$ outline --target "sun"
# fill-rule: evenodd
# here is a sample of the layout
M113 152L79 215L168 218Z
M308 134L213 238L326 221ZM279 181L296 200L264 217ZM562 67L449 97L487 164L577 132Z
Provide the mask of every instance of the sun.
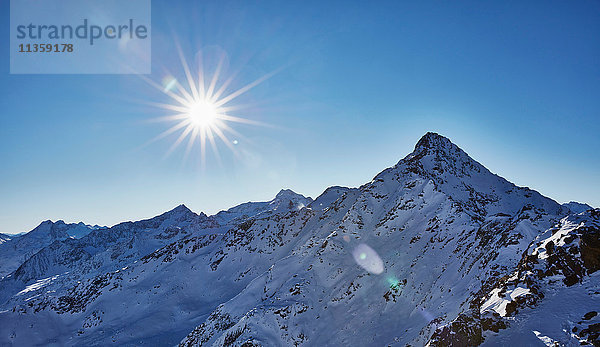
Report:
M188 106L187 114L189 118L189 121L193 126L203 128L210 127L215 125L218 118L218 108L212 103L208 101L202 100L193 103Z
M229 93L228 88L232 83L234 76L221 77L223 56L212 75L208 76L202 68L202 61L200 56L198 68L194 72L190 69L179 45L177 45L179 55L185 77L185 82L181 83L169 73L163 79L161 84L141 75L139 76L148 83L170 97L172 103L163 103L149 102L149 104L174 113L153 119L161 121L175 122L175 124L154 138L150 142L163 138L180 131L178 137L169 149L166 155L170 154L184 142L187 141L185 159L195 144L199 144L201 155L201 164L205 163L207 143L212 148L216 157L220 162L220 156L216 140L220 140L236 155L236 147L243 136L232 127L231 123L242 123L256 125L265 125L265 124L232 114L245 108L241 105L233 105L232 101L274 75L278 70L265 75L250 83ZM234 136L233 140L227 137Z

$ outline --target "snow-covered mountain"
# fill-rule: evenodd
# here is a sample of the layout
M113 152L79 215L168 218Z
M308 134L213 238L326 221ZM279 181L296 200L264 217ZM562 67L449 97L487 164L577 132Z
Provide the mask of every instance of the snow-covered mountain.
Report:
M566 207L573 213L579 213L584 212L588 210L593 209L593 207L587 204L571 201L572 202L561 204Z
M271 201L246 203L211 216L194 213L183 205L149 220L123 223L107 229L96 230L79 239L66 238L53 242L22 263L16 271L0 281L0 344L28 345L45 344L72 345L174 345L280 345L466 345L512 343L599 343L595 314L583 310L598 301L599 209L575 214L571 206L563 206L530 189L516 186L486 169L445 137L430 132L418 141L413 152L359 188L330 187L314 200L284 189ZM553 323L533 325L528 321L545 317ZM561 301L583 300L581 305L557 304ZM572 334L562 331L568 326Z
M61 220L54 222L48 220L43 222L31 231L27 233L14 237L9 237L5 239L1 237L4 241L0 242L0 278L7 275L19 267L22 263L40 250L56 241L64 240L68 238L79 238L85 236L93 230L102 228L98 226L90 226L83 223L77 223L67 224Z
M296 193L288 189L282 189L273 200L266 202L248 202L220 212L215 215L215 220L221 224L228 224L238 222L242 222L250 218L262 218L272 214L277 214L286 213L294 210L298 210L309 205L313 200Z
M153 218L136 222L124 222L109 228L96 229L80 239L66 237L66 232L61 239L43 248L29 257L11 274L6 277L4 281L0 281L0 302L8 298L14 290L23 288L27 284L36 279L45 278L62 273L68 273L70 277L61 279L69 283L100 272L111 271L138 259L154 250L189 234L193 231L210 230L217 224L204 214L197 215L181 204L172 210Z

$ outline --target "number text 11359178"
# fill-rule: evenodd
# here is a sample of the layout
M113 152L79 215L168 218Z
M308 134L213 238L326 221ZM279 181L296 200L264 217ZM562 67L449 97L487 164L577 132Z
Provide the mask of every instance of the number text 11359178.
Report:
M73 52L73 44L53 44L49 43L45 44L39 44L19 44L18 52L21 53L54 53L69 52Z

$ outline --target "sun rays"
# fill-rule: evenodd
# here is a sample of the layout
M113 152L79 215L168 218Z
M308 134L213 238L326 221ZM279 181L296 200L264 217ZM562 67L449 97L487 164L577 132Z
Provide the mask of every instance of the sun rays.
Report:
M170 114L152 119L155 121L175 123L149 142L153 142L171 136L178 135L165 155L168 156L185 143L185 150L184 159L187 158L193 148L199 145L202 167L206 164L207 146L211 147L216 159L220 161L219 142L223 143L237 156L235 146L243 136L231 127L232 123L241 123L255 125L265 125L265 124L232 114L241 110L245 106L232 104L234 100L274 75L277 71L267 74L236 90L227 92L235 76L223 77L223 55L218 61L213 73L209 76L203 69L201 54L196 71L192 71L179 45L176 45L185 79L180 83L175 77L168 75L159 84L146 77L140 76L148 83L169 97L170 102L166 103L151 102L147 104L163 109Z

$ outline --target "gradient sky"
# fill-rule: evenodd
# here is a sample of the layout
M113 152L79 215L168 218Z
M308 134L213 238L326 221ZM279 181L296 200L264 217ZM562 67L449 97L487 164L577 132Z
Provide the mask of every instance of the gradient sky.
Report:
M207 59L226 53L225 77L238 69L231 91L281 67L281 71L235 101L252 106L237 114L272 126L234 125L243 136L236 147L237 157L220 142L221 164L211 154L202 170L196 151L185 161L183 147L164 158L176 135L142 146L173 124L147 122L165 112L145 105L143 101L169 102L168 98L134 75L9 75L9 49L0 53L0 232L15 233L30 230L45 219L106 225L154 216L183 202L195 212L214 213L242 202L271 199L282 187L316 198L329 185L359 186L412 151L417 140L428 130L444 134L490 170L519 185L531 187L560 202L576 200L600 207L600 1L544 1L448 2L396 1L371 3L343 1L152 1L152 79L159 82L169 72L181 79L183 74L173 41L177 38L190 62L199 50ZM9 1L1 1L3 45L9 46Z

